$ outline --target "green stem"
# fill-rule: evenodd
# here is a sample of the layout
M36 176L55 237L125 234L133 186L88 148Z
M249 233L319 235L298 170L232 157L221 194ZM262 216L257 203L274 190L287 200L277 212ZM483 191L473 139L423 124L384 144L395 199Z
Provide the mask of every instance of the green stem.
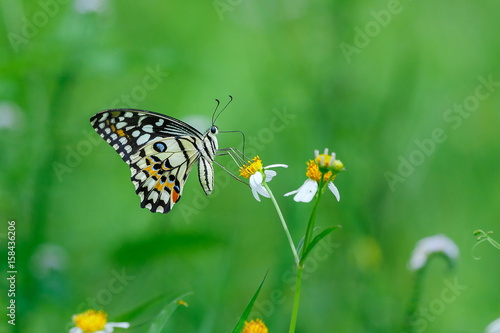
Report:
M293 333L295 332L296 324L298 316L298 312L300 299L303 269L304 268L301 264L297 268L297 275L295 292L291 318L290 322L289 333Z
M301 251L301 258L297 266L297 273L295 293L289 330L289 333L294 333L295 331L298 314L300 300L302 280L305 259L304 254L307 248L311 241L313 233L316 216L317 209L322 193L322 183L319 184L319 189L315 197L315 201L311 215L309 219L304 240Z
M308 246L311 241L314 230L317 208L319 204L320 198L323 192L320 187L315 197L316 198L311 215L309 219L308 224L306 229L306 233L304 237L304 241L302 245L300 265L303 266L305 258L303 256ZM319 184L319 186L321 186L323 184Z
M417 316L417 312L422 292L422 283L425 270L425 266L415 272L413 292L407 312L402 332L409 333L414 332L414 327L413 322Z
M277 202L271 190L266 182L263 182L263 186L267 191L268 192L273 203L275 207L281 222L286 235L290 245L294 258L296 264L299 265L299 257L295 247L294 243L287 226L286 222L284 218Z

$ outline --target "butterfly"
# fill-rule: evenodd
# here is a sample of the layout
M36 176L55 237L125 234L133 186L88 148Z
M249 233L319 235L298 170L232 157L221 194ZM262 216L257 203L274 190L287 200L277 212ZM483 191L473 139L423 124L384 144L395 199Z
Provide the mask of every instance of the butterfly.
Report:
M209 195L214 187L214 175L213 164L218 147L217 135L219 130L214 124L217 117L212 116L212 125L204 134L188 124L178 119L154 112L135 109L110 109L98 113L90 118L91 124L97 133L113 147L123 160L129 165L131 173L131 180L135 187L136 194L140 195L142 208L146 208L153 212L168 213L181 198L184 185L195 163L198 162L198 175L199 181L205 193Z

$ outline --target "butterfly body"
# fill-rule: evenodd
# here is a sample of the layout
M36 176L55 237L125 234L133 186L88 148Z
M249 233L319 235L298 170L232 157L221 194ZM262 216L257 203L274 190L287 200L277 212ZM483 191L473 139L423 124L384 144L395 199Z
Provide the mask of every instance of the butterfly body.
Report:
M131 180L141 200L141 207L146 208L153 212L168 213L181 198L184 185L194 164L198 161L198 173L200 184L207 195L212 192L214 183L214 173L212 164L219 145L216 136L218 132L217 128L214 124L204 135L191 126L177 119L161 114L148 111L132 109L113 109L103 111L96 114L90 119L92 125L98 134L110 144L130 167L131 173Z

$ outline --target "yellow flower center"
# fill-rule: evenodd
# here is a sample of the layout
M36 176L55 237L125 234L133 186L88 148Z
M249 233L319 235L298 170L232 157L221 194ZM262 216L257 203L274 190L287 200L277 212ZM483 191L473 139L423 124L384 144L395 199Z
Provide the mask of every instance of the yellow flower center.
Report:
M258 171L262 169L262 163L261 159L257 156L255 156L252 161L248 161L248 165L244 165L239 169L240 175L246 178L249 178Z
M245 322L245 325L242 331L242 333L268 333L268 329L263 322L259 319L254 319L256 320L252 320L249 322Z
M307 167L306 176L311 179L317 182L319 182L321 178L322 174L319 169L317 162L314 161L316 160L309 160L311 161L307 162ZM323 174L323 181L326 182L332 181L335 177L335 175L332 176L332 173L333 172L329 171Z
M323 167L328 167L330 163L331 159L331 155L321 154L320 154L315 158L315 162L319 165Z
M80 314L78 314L73 317L73 321L75 322L76 326L83 330L83 332L88 333L99 331L104 329L104 327L107 322L107 315L104 311L88 310Z
M344 165L340 160L336 160L336 159L332 160L332 156L330 155L324 154L320 154L315 158L315 162L319 167L321 169L329 169L338 172L342 171L344 169Z

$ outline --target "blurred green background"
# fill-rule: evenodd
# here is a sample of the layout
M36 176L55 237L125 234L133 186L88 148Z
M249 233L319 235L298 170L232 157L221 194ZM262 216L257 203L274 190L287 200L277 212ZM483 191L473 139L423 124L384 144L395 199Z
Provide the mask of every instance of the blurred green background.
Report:
M401 326L412 294L413 276L406 266L415 243L422 238L443 232L457 243L461 251L457 268L451 272L444 261L433 260L425 277L421 306L428 311L420 332L480 332L500 314L500 299L498 291L500 251L484 243L473 251L475 229L493 230L500 239L498 224L500 127L499 3L495 1L263 1L227 0L198 2L172 1L1 1L0 11L0 223L2 280L2 328L16 332L68 332L71 316L95 305L107 311L110 319L132 321L130 332L144 332L163 304L182 293L192 291L188 308L177 309L164 332L230 332L268 269L269 273L254 310L273 332L287 332L293 296L293 257L270 200L254 201L249 189L216 167L216 189L206 198L194 174L189 178L182 199L167 216L140 209L126 164L93 130L88 119L100 110L116 107L131 107L159 112L188 121L203 122L202 131L207 128L218 97L224 105L231 94L235 99L216 122L221 130L243 130L247 139L247 153L259 153L265 164L288 163L271 183L296 242L303 236L312 205L297 203L280 195L299 187L305 179L305 163L316 149L331 148L348 169L335 180L342 197L339 203L329 194L320 203L317 226L341 225L312 257L304 284L297 332L397 332ZM8 219L17 221L17 326L8 325L5 314L7 250L5 245ZM448 282L465 286L452 302L439 302ZM220 134L220 147L241 147L241 137L235 134ZM162 296L138 317L122 317L129 311ZM232 165L229 157L216 158L222 165Z

